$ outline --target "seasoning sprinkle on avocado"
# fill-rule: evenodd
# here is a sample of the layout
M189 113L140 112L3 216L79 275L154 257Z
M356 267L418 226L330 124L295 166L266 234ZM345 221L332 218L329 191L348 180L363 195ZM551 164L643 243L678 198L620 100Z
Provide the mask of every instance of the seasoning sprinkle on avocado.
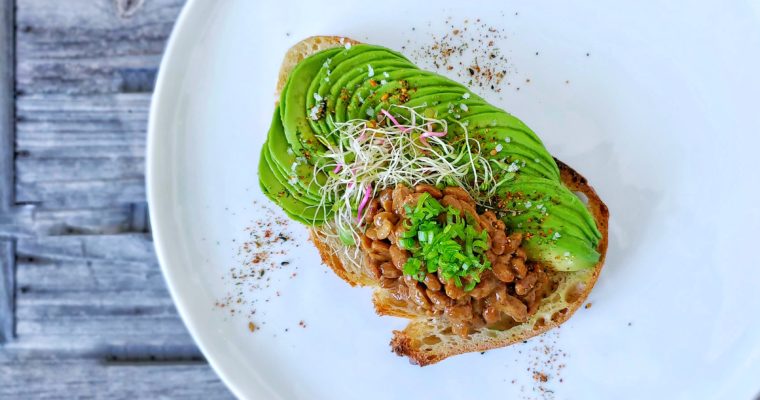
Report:
M358 211L359 205L386 188L402 183L412 186L420 184L453 185L465 188L481 207L495 210L509 229L526 235L525 250L531 260L540 261L557 270L572 271L594 266L600 257L596 249L601 236L591 216L582 202L561 183L557 164L534 132L516 117L490 104L461 84L434 73L420 69L400 53L380 46L347 43L344 47L331 48L303 58L290 73L274 115L259 167L262 190L292 218L311 226L337 225L344 243L356 244L360 225L366 223ZM541 207L529 207L515 200L505 200L508 194L517 191L542 196ZM551 230L558 233L549 238L541 234ZM571 258L559 256L567 252L573 254ZM482 262L471 267L482 268Z

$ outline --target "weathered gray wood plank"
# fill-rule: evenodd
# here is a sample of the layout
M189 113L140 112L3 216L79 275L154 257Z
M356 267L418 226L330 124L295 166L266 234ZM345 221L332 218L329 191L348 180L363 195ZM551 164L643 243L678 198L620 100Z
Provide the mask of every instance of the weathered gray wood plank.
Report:
M17 100L17 114L18 118L16 139L17 151L24 157L53 157L60 158L83 157L143 157L145 150L145 138L150 100L150 94L110 94L87 96L51 95L29 95L19 96Z
M0 344L4 343L12 339L14 335L15 310L14 309L14 266L15 254L14 243L10 240L4 240L0 239L0 333Z
M125 234L121 235L95 235L43 237L18 240L17 253L21 256L33 256L39 258L82 260L102 260L116 262L132 262L156 266L157 264L150 235L144 234Z
M12 241L14 238L19 237L32 236L33 234L26 222L30 220L33 213L33 207L29 206L17 206L9 209L4 212L0 211L0 240L7 240Z
M14 54L13 3L9 1L0 1L0 214L12 207L13 191L13 176L11 172L13 168L14 146L15 111L14 80L14 72L15 58Z
M189 399L227 399L233 397L205 363L195 362L181 363L107 363L86 359L62 359L50 358L29 360L17 359L10 359L0 363L0 399L63 399L78 398L109 399L151 399L166 398Z
M13 1L0 1L0 218L10 213L12 209L14 196L13 172L14 146L14 96L15 92L14 83L15 52L14 23L14 6ZM0 344L8 341L13 337L14 325L14 246L12 240L0 238Z
M145 133L149 96L145 94L115 94L90 96L46 95L21 96L18 100L17 149L19 156L16 160L16 200L20 202L42 203L49 208L61 208L102 207L124 204L144 202L144 167Z
M19 239L17 249L17 291L16 295L17 333L20 342L34 343L35 346L82 353L106 353L127 346L149 348L159 351L167 346L175 349L180 346L195 355L199 354L178 315L168 294L154 254L150 236L146 234L122 234L118 235L65 236Z
M50 208L91 207L104 207L122 204L144 202L145 198L144 180L141 178L101 180L94 181L52 182L36 182L16 183L16 201L26 203L41 203Z
M95 208L61 209L49 209L28 205L18 205L6 213L0 213L0 239L25 238L36 236L79 235L111 234L129 232L145 232L147 228L147 206L143 204L134 204L130 205L119 205L111 207Z
M138 12L126 12L113 0L68 0L64 2L48 0L24 0L19 3L17 21L19 29L18 52L19 57L17 78L19 90L23 93L90 93L147 92L151 91L155 74L167 37L184 1L174 0L131 2L135 4L142 3Z
M16 297L17 324L15 340L0 347L0 398L226 398L230 396L202 358L180 320L164 286L148 233L147 210L144 201L144 169L145 133L150 96L165 41L185 0L17 0L15 162L12 146L7 185L8 200L17 203L13 211L0 216L0 239L15 238L15 247L8 254L16 258L16 283L10 293ZM165 363L177 360L193 361L188 363Z
M19 184L72 181L105 181L121 179L144 179L144 157L92 158L32 158L24 157L16 160L16 179Z
M61 360L72 359L85 359L98 360L106 362L130 362L147 364L153 362L205 362L205 358L200 353L194 343L178 342L162 342L156 339L140 343L128 342L114 342L95 347L78 343L75 338L65 343L58 341L39 341L34 338L28 339L20 338L5 345L3 351L0 351L0 365L10 359L28 360L54 357Z
M17 89L20 94L18 100L16 200L25 203L43 204L48 208L102 207L144 202L143 161L148 104L157 66L171 27L184 1L177 0L120 3L112 0L76 0L64 2L45 0L24 0L17 9L18 39Z
M26 227L37 235L84 235L113 234L127 232L140 232L145 230L144 221L135 221L137 215L142 215L145 211L133 205L121 205L112 207L96 208L56 209L48 209L36 207L29 213L28 219L20 224Z

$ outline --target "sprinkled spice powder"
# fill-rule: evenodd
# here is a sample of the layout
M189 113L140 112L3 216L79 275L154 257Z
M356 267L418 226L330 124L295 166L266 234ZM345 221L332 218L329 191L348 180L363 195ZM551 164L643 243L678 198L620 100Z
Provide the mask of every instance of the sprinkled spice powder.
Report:
M536 371L533 374L533 378L535 381L544 383L548 381L548 377L545 373Z
M518 350L518 354L525 354L529 362L525 369L531 379L528 385L517 379L512 379L511 384L520 385L521 398L526 400L531 399L555 399L555 391L564 381L561 374L566 366L567 353L558 348L559 332L557 328L532 340L530 344L524 340L523 345L526 350ZM520 362L516 358L515 363Z
M450 28L446 33L431 34L432 45L427 40L425 45L414 48L410 48L409 55L418 62L429 66L439 71L450 71L456 76L457 80L470 86L499 92L506 86L511 86L507 79L508 72L514 74L513 69L507 57L497 43L507 40L506 29L492 26L478 19L473 20L467 19L460 22L454 22L450 16L444 23Z
M290 221L268 206L254 201L254 205L258 211L256 217L245 230L246 237L242 244L233 240L236 250L237 261L235 266L229 268L222 278L231 288L226 296L216 301L215 307L226 311L232 317L242 314L247 320L247 329L252 332L260 330L266 322L257 306L260 302L268 303L274 298L282 296L277 283L283 278L294 279L297 275L298 266L293 266L289 256L289 251L301 245L293 239L289 227Z

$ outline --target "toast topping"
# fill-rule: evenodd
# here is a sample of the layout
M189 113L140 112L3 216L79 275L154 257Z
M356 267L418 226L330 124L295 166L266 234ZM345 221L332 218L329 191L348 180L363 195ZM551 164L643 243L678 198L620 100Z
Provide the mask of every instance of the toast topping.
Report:
M463 85L431 72L422 70L401 54L379 46L357 44L350 47L334 47L309 55L295 65L282 90L259 165L261 189L291 217L313 227L334 224L344 246L355 246L367 221L364 217L367 200L400 183L458 186L466 190L478 204L493 207L501 200L497 215L513 232L523 232L525 251L530 258L553 270L572 271L591 268L601 257L596 250L601 236L585 206L561 182L557 164L536 134L519 119L491 104Z
M507 232L505 224L490 211L478 213L473 199L459 187L447 187L442 190L430 185L420 184L412 190L400 184L393 189L387 189L370 202L366 217L373 222L363 233L360 246L364 253L364 271L380 282L381 286L392 291L395 299L404 304L410 311L448 318L451 322L454 333L466 337L471 330L485 326L495 329L505 329L527 320L538 308L540 301L553 288L549 275L540 264L527 261L525 252L521 247L523 234Z
M529 338L567 320L587 296L599 274L607 246L608 211L586 180L566 165L552 157L536 134L519 119L491 104L466 87L437 74L419 69L401 54L385 48L336 37L313 37L300 42L289 51L279 75L279 99L260 159L259 180L264 193L294 219L309 226L311 235L324 263L349 284L375 287L373 302L378 313L412 319L404 330L394 332L391 348L417 365L428 365L457 354L505 346Z

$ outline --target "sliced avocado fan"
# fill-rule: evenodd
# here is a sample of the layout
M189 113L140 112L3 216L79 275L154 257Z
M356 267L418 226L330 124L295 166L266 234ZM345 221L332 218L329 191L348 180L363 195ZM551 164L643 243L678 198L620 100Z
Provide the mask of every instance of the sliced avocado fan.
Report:
M423 110L425 115L447 120L452 138L461 133L465 125L469 135L478 140L486 157L500 162L511 179L498 189L499 207L504 213L503 220L511 230L525 233L524 245L530 259L541 261L557 270L572 271L592 267L598 262L600 256L596 249L602 237L584 203L561 183L558 166L536 134L519 119L488 103L461 84L437 74L420 69L400 53L378 46L361 44L347 47L332 48L314 54L299 62L290 75L282 91L279 105L275 110L259 165L259 179L263 192L292 218L309 226L318 226L330 218L335 199L329 198L321 188L328 178L324 173L316 173L325 161L323 155L327 145L338 142L336 124L352 120L376 120L381 112L397 105ZM408 117L404 108L392 108L399 118Z

